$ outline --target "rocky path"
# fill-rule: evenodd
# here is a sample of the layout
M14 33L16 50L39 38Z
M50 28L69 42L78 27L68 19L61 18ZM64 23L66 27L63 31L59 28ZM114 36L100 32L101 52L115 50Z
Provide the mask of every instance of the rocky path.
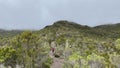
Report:
M51 67L52 68L63 68L64 60L64 59L57 58L53 58L53 63Z
M53 65L52 63L51 68L63 68L64 60L64 59L54 57L52 53L50 51L49 55L53 58Z

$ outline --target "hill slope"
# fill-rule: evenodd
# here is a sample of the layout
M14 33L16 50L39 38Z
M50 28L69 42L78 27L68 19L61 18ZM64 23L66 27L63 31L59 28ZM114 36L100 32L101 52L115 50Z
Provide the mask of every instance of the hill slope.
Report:
M47 25L44 29L40 30L40 33L44 35L50 35L50 34L54 36L61 34L74 35L82 35L87 37L96 38L96 37L101 38L110 38L115 39L119 37L120 37L120 29L119 31L120 27L120 24L113 24L107 25L103 25L92 27L87 26L85 25L81 25L73 22L65 21L58 21L56 22L52 25L48 26Z

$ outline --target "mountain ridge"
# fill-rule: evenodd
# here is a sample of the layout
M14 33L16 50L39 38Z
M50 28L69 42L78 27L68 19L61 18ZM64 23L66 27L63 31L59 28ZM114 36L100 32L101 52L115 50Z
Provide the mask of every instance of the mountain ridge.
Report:
M95 37L93 36L100 37L115 38L120 37L120 29L119 31L120 27L120 23L114 24L106 24L93 27L87 26L88 25L83 25L73 22L65 20L59 20L61 21L56 21L53 25L49 25L43 28L43 29L32 31L37 33L40 34L44 35L48 35L52 34L56 36L56 35L61 34L77 35L81 34L85 36L88 36ZM3 36L7 36L7 37L16 35L22 33L24 30L19 31L21 30L8 30L0 29L0 34L1 38Z
M114 24L109 24L101 25L93 27L88 26L86 25L82 25L72 22L64 20L59 21L56 22L52 25L47 26L41 30L44 30L42 31L49 30L50 32L57 33L62 33L69 34L67 33L75 34L76 32L76 36L78 34L82 34L86 36L91 36L95 37L93 36L99 37L114 38L120 37L120 29L119 31L120 27L120 23Z

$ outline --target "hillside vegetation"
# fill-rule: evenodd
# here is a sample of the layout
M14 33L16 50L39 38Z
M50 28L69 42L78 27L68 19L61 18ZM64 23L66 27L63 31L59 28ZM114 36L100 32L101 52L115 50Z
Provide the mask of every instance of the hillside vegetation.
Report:
M92 27L84 25L81 25L76 23L63 20L62 21L58 21L53 24L54 25L49 25L44 28L40 30L32 31L16 31L18 30L12 31L0 30L0 38L1 36L0 43L0 64L5 64L3 65L7 67L9 66L13 68L15 68L18 66L21 68L50 68L54 60L54 58L50 56L49 55L51 49L54 45L55 51L54 56L58 58L60 58L64 59L65 63L64 61L62 68L120 68L120 24L109 24Z

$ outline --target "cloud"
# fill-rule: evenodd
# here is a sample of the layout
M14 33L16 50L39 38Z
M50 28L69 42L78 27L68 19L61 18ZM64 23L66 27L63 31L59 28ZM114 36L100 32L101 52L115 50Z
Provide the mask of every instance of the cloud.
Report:
M104 0L106 1L102 0L72 0L68 2L65 0L63 0L67 2L65 2L61 3L63 2L59 2L55 5L57 6L48 6L49 12L51 12L54 17L57 17L57 19L66 19L75 21L81 24L86 24L92 26L94 26L100 24L111 22L119 22L120 20L118 20L120 16L120 15L119 11L120 12L119 8L120 4L119 6L119 0L114 0L116 1L110 0Z
M101 24L109 23L113 22L112 23L120 22L120 10L119 8L120 4L120 0L85 0L49 0L51 1L45 0L0 0L0 28L13 29L38 29L42 28L47 25L49 25L53 23L58 20L67 20L79 23L80 24L88 25L93 26Z
M15 28L19 29L30 28L32 29L32 27L35 27L37 24L36 23L38 23L38 20L40 22L39 18L40 20L40 16L41 18L40 13L41 9L40 9L38 1L40 0L32 1L34 0L25 0L27 1L23 0L6 0L5 2L5 0L1 2L0 3L2 3L0 6L0 11L1 9L0 14L0 23L5 26L9 29L15 29ZM9 28L9 26L13 25L12 24L16 25L17 26L19 27L11 27ZM2 26L0 26L1 28L5 28ZM35 26L34 24L35 24L36 24Z

